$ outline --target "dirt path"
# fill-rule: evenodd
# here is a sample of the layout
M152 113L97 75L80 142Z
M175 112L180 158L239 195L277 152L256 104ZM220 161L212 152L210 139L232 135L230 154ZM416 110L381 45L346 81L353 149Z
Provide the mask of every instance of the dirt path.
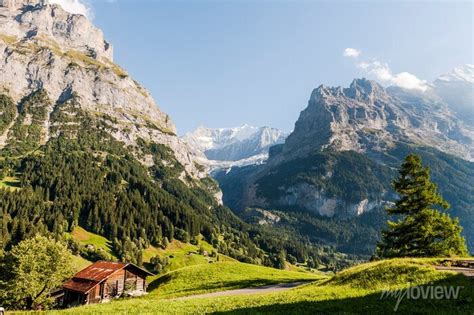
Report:
M264 293L279 292L286 291L306 283L308 282L292 282L294 283L289 283L270 285L260 287L239 289L233 290L221 291L203 294L194 295L183 297L172 299L175 300L185 300L197 298L205 298L226 296L247 295L259 294Z
M472 268L455 267L439 266L434 267L438 270L448 271L452 271L460 273L468 277L474 277L474 269Z

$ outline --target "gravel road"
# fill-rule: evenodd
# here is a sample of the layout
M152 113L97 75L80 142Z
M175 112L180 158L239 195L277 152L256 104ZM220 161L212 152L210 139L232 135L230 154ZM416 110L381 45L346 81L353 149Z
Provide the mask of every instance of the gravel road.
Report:
M289 283L269 285L260 287L239 289L233 290L221 291L203 294L189 296L172 299L175 300L185 300L199 298L206 298L226 296L247 295L266 293L276 292L280 292L288 290L304 284L306 282L292 282L294 283Z

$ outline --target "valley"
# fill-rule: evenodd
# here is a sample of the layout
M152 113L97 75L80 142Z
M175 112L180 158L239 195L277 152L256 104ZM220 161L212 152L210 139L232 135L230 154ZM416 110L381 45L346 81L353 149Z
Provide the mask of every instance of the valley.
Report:
M345 86L324 86L320 77L286 78L286 88L274 88L283 77L272 72L289 70L268 59L271 69L262 81L254 77L259 63L238 66L228 73L212 63L205 65L191 58L206 55L181 38L182 50L155 60L163 73L177 67L163 79L154 64L142 64L140 59L173 48L175 38L131 61L127 55L136 49L135 45L124 46L116 59L113 46L96 24L88 3L77 0L0 0L0 314L129 314L394 314L473 314L472 256L474 252L474 128L472 114L474 79L473 64L461 65L433 80L420 80L409 73L392 73L387 63L366 60L360 49L346 48L342 57L350 58L360 73L372 78L354 78ZM197 118L179 133L173 118L157 105L150 91L133 78L115 59L128 64L151 89L173 106L188 105L179 119ZM218 86L227 79L227 87L214 91L215 113L203 102L211 93L195 93L206 84ZM306 105L284 96L287 91L298 91L313 87ZM145 45L171 35L149 27ZM217 27L200 41L221 48L210 37L230 30ZM280 126L294 125L292 131L251 123L264 121L260 115ZM203 76L202 82L184 83L189 68ZM236 109L246 111L248 121L238 122ZM93 5L121 7L125 3L109 1ZM289 112L302 110L297 119L290 118ZM214 129L200 124L211 119ZM267 47L273 55L283 48ZM137 72L136 62L149 73ZM235 76L236 69L251 72ZM267 89L256 90L259 84L268 84ZM322 81L335 82L331 74ZM111 31L110 25L100 20L105 29ZM281 108L280 98L291 111ZM236 104L234 98L249 104ZM153 18L150 25L163 19Z

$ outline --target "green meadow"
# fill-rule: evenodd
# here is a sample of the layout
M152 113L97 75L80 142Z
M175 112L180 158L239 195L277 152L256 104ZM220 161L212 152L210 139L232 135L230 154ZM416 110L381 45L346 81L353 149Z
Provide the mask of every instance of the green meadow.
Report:
M472 314L474 310L474 284L472 279L450 271L439 271L433 266L441 261L433 259L394 259L363 264L343 271L331 277L318 274L285 271L238 263L217 263L187 267L166 274L153 280L150 284L148 295L140 298L116 300L110 303L85 306L61 311L53 311L52 314L130 314L132 309L134 314L201 314L205 313L228 314L414 314ZM269 284L296 281L307 281L308 283L288 291L250 295L178 300L173 299L180 296ZM389 297L381 298L384 290L403 290L413 286L434 287L460 287L459 296L455 299L401 299L396 313L397 298Z

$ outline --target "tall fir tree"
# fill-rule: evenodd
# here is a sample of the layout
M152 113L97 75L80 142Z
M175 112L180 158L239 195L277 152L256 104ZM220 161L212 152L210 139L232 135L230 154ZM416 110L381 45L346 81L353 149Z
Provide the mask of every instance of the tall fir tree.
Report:
M429 167L423 167L421 157L413 154L407 156L399 171L399 176L393 183L393 187L400 197L393 207L386 209L389 215L398 217L397 221L388 221L388 229L382 232L382 239L377 248L377 255L384 258L399 257L439 257L462 256L468 255L465 240L461 235L462 228L457 218L453 220L447 214L439 210L446 210L451 206L442 198L437 189L437 185L431 181Z

